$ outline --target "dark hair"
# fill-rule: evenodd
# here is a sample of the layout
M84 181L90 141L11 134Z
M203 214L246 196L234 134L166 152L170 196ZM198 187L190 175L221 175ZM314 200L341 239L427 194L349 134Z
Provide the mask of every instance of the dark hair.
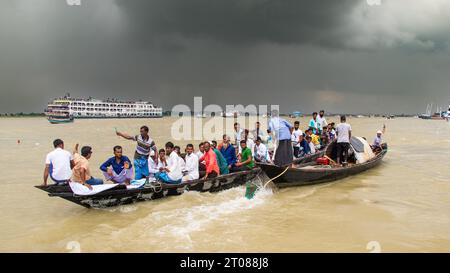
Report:
M114 153L116 150L122 149L122 147L118 145L114 147L113 149Z
M222 137L223 140L225 138L229 135L226 134L225 133Z
M320 110L319 114L320 113L325 113L325 111L324 110Z
M187 144L186 148L194 148L193 144Z
M260 124L259 120L258 122L257 120L256 124Z
M241 140L240 143L242 144L246 144L246 141L245 140Z
M57 139L55 140L54 140L53 144L56 149L58 146L65 144L64 143L61 139Z
M306 136L306 140L312 140L311 136Z
M165 150L164 149L160 149L158 153L161 154L159 153L164 153L165 155Z
M312 116L313 114L313 116L319 114L317 112L313 112Z
M181 147L179 146L175 146L174 149L178 149L181 150Z
M344 115L343 114L340 118L341 121L346 121L346 116Z
M212 140L212 143L216 145L217 145L217 141L216 140Z
M92 147L88 146L83 146L85 147L82 147L81 152L81 154L84 158L85 157L92 153Z
M298 124L299 126L300 122L299 121L295 121L294 124Z
M147 126L143 126L139 129L143 130L142 129L148 133L149 132L149 128Z
M234 126L236 126L240 124L236 122L235 124L234 122Z
M200 142L199 144L199 148L200 147L204 145L204 142Z
M258 136L256 139L256 141L260 141L261 143L261 137Z
M165 145L166 148L169 148L174 149L174 144L171 142L167 142Z

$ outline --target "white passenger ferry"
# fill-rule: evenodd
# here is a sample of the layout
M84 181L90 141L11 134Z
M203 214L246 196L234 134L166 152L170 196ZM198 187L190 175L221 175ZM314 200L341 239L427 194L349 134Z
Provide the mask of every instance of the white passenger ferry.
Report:
M119 101L114 99L104 100L100 100L91 98L87 99L83 99L71 98L69 94L65 96L66 97L55 99L47 105L46 115L51 123L56 118L67 117L67 119L88 118L159 118L163 116L163 111L161 107L157 107L150 102L142 101L129 102Z

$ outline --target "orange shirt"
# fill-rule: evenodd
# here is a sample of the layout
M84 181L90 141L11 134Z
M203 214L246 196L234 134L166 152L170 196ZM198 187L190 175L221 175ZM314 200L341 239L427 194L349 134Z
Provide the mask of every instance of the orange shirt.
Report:
M205 161L206 169L206 173L208 174L214 171L219 175L220 174L219 167L217 161L217 159L215 153L212 148L207 152L200 158L199 162Z
M85 179L87 180L91 179L91 175L88 160L84 157L77 153L75 153L74 156L74 161L75 165L73 169L73 173L72 180L75 182L82 182L81 175L81 169L85 169Z

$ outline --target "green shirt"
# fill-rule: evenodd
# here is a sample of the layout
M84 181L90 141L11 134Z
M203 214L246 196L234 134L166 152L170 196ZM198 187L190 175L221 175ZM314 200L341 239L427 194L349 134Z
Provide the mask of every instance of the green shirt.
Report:
M223 156L221 152L217 149L214 149L214 151L216 155L218 165L220 170L220 174L228 174L229 172L228 165L226 160Z
M251 150L247 147L246 148L242 150L241 155L241 163L246 161L250 158L251 159L250 163L246 164L246 166L250 169L254 168L255 164L253 160L253 158Z

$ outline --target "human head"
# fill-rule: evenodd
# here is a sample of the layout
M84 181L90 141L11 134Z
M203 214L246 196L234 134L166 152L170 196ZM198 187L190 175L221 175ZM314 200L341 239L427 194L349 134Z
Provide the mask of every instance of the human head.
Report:
M247 146L247 144L245 140L241 140L240 143L240 147L241 145L242 150L246 148Z
M166 151L164 149L160 149L159 151L159 155L161 159L164 159L165 157Z
M344 123L346 122L346 116L344 115L343 114L340 118L341 122L345 122Z
M210 150L211 146L209 142L204 142L203 147L204 147L204 151L207 152Z
M260 122L256 122L256 128L259 129L260 127Z
M383 133L381 133L383 132L379 130L378 132L377 130L377 136L380 137L381 137Z
M304 140L304 136L302 133L299 137L299 141L302 142Z
M299 121L295 121L294 124L294 128L297 129L299 128L300 124L300 122Z
M186 153L190 155L191 154L193 153L194 149L194 148L193 144L188 144L186 147Z
M218 141L214 140L212 142L212 146L215 150L217 147L217 142Z
M320 110L319 114L321 118L322 117L323 117L325 113L325 111L324 110Z
M199 151L203 153L205 150L204 146L204 142L201 142L199 145Z
M240 126L239 123L235 122L237 123L234 123L234 129L237 131L238 130Z
M53 144L54 148L59 148L64 149L64 143L61 139L58 139L54 140Z
M113 148L113 152L115 156L115 157L120 158L122 157L122 147L120 146L116 146Z
M83 147L82 147L81 151L81 155L87 159L91 158L92 152L92 148L89 146L85 146Z
M312 117L313 115L313 119L316 119L317 117L317 112L313 112Z
M172 152L173 150L174 152L174 144L172 142L168 142L165 144L166 154L166 155L170 155Z
M312 139L311 136L307 135L309 136L306 136L306 140L309 144L310 143Z
M140 132L141 136L146 138L147 137L149 132L149 128L147 126L143 126L140 128Z
M181 153L181 148L179 146L175 146L174 149L174 150L179 156Z
M312 134L312 130L311 129L307 129L306 131L305 129L305 134L308 136Z
M261 142L261 138L259 137L257 137L255 142L257 146L258 145L259 146Z

